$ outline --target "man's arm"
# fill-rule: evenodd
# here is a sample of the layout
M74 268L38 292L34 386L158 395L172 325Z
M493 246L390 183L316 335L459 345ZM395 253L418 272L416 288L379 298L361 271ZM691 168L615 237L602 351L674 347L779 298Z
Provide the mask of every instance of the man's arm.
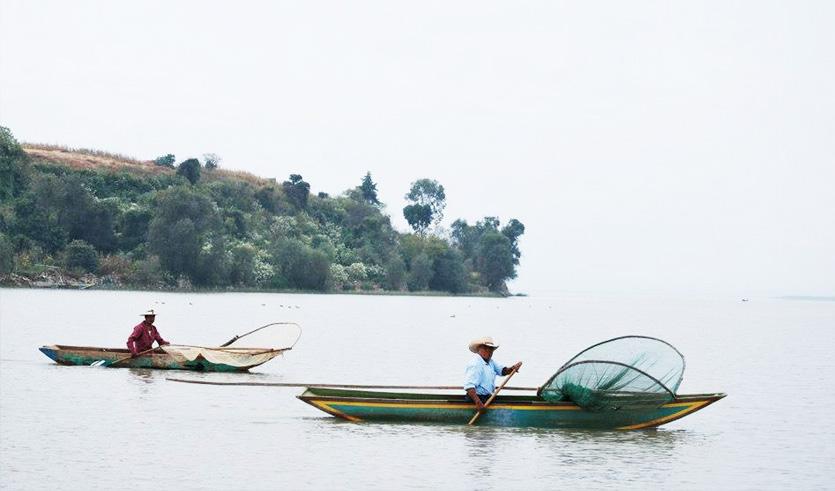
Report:
M157 342L159 346L167 345L171 343L164 340L161 336L155 326L154 331L154 337Z
M483 409L483 405L476 392L475 388L479 382L478 369L475 365L470 364L465 371L465 376L464 389L469 397L475 402L476 406L479 411Z
M505 376L509 374L515 369L517 372L522 365L522 362L520 361L509 367L503 367L501 375Z
M470 388L466 390L467 395L472 399L476 406L476 410L480 412L484 410L484 405L481 400L478 396L474 388Z
M132 355L136 355L137 351L135 346L135 342L141 333L141 329L137 325L133 330L126 343L128 348Z

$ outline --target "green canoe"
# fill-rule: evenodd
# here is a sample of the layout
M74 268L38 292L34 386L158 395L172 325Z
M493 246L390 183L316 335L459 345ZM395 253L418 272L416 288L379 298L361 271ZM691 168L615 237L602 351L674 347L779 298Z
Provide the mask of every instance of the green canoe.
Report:
M478 421L478 425L517 427L595 429L611 429L626 430L652 428L674 421L703 408L725 397L724 393L711 394L679 395L671 402L641 411L615 411L597 412L584 410L572 402L548 402L537 396L509 395L498 395ZM331 415L354 422L365 421L438 423L465 425L475 412L475 404L467 401L464 395L405 393L309 387L297 398Z

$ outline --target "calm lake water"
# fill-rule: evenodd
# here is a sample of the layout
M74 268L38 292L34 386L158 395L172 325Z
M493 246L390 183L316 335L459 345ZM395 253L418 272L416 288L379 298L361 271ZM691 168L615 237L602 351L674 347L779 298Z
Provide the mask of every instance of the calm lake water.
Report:
M90 488L229 489L427 489L639 489L668 487L690 489L832 489L835 476L835 390L835 302L768 299L703 299L565 296L499 299L266 294L192 294L0 289L0 489ZM187 385L166 381L168 375L222 381L460 385L470 338L490 334L502 344L495 356L499 362L525 362L511 385L538 386L579 350L598 341L624 334L644 334L668 340L683 352L688 363L680 393L727 391L727 399L655 431L617 432L511 429L427 425L357 424L337 420L294 398L302 389ZM166 340L187 344L218 345L236 334L273 321L298 321L305 331L295 349L248 374L215 374L57 366L36 349L47 343L121 347L142 312L150 307L158 310L157 324Z

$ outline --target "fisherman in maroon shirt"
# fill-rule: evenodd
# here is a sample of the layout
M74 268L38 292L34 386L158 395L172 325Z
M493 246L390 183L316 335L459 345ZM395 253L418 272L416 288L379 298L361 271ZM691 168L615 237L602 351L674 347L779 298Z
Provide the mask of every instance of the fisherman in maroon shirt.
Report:
M153 308L144 313L144 321L134 327L132 333L127 341L127 346L134 357L143 352L151 349L155 340L161 346L170 344L161 337L153 323L155 319L155 314Z

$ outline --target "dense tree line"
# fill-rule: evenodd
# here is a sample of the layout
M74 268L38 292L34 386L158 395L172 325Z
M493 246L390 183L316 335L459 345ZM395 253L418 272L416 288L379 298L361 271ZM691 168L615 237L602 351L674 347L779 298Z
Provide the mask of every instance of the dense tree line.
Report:
M310 184L299 174L290 174L286 182L257 185L230 175L208 179L217 169L220 157L206 153L203 163L190 157L177 164L174 154L157 157L155 164L169 169L154 177L106 170L82 170L29 158L7 128L0 127L0 277L34 275L48 267L76 274L93 273L123 285L150 288L183 287L277 289L340 291L352 290L443 291L455 293L506 292L505 280L515 277L521 254L518 241L525 227L515 218L502 226L496 217L486 217L473 225L457 219L448 234L439 227L447 198L442 184L430 179L418 179L411 185L403 214L415 233L400 233L393 228L377 193L377 185L368 172L357 186L333 198L326 193L310 194Z

